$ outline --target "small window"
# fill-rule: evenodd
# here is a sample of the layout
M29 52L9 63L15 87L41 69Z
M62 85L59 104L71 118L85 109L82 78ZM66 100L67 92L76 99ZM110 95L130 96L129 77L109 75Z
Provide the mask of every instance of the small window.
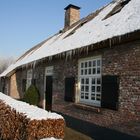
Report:
M122 1L121 1L117 4L119 5L116 5L113 9L103 20L104 20L120 12L123 8L123 7L127 5L131 0L124 0Z

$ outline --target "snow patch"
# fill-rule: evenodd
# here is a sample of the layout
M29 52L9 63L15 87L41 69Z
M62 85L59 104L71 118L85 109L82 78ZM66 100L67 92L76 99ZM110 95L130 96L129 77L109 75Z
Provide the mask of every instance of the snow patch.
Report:
M5 104L9 105L13 110L14 108L17 112L22 113L26 116L31 120L40 120L45 119L43 120L50 119L63 119L63 117L62 116L55 113L49 112L45 110L32 105L30 105L24 102L18 101L0 92L0 100L2 100Z

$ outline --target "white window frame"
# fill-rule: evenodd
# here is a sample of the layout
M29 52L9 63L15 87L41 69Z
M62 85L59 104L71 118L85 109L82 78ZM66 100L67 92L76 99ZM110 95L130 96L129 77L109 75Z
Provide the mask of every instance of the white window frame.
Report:
M26 86L26 90L29 88L32 83L33 70L32 69L28 69L30 70L27 70L27 77Z
M101 75L102 65L102 60L101 56L97 56L95 57L90 57L82 59L81 58L78 62L78 91L79 89L78 94L79 92L78 96L80 97L77 98L79 103L95 106L96 106L100 107L101 105L101 85L102 81L101 77L102 73ZM91 61L92 65L94 60L95 62L96 63L94 67L93 66L89 64ZM97 66L97 60L100 60L100 66ZM92 90L93 85L95 87L95 91L93 93ZM95 74L92 74L93 71L92 71L95 67ZM95 79L95 84L92 83L92 79ZM97 92L97 86L100 90L100 92ZM100 73L97 73L97 67L99 71L100 68ZM86 66L85 62L87 62L87 68L84 67L85 66ZM101 82L97 84L97 78L99 82L100 81ZM81 68L82 63L83 63L83 68ZM82 71L83 69L83 75L81 75ZM84 84L82 83L82 79L83 80L84 82ZM89 74L84 74L84 73L88 73ZM83 79L85 79L85 80L84 81ZM87 89L87 94L86 92ZM95 100L94 98L95 95ZM87 100L86 98L87 96ZM87 80L86 79L89 79ZM87 82L87 85L86 83Z

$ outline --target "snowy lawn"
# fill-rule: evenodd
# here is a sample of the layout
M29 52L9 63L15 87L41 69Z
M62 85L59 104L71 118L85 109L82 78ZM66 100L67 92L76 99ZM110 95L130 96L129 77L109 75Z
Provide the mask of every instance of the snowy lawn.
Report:
M35 120L50 119L62 119L64 118L60 115L55 113L49 112L43 109L37 107L33 105L30 105L24 102L18 101L0 92L0 100L4 101L4 103L5 103L11 107L11 108L16 110L17 112L22 113L26 116L31 120Z

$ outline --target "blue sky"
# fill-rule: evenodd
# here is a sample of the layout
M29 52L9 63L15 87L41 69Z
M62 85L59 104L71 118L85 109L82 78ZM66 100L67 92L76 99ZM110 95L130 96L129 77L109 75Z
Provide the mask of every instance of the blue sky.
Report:
M86 16L92 12L112 1L113 0L0 0L0 57L8 57L10 56L17 57L35 45L52 35L56 33L61 29L63 28L64 24L64 8L69 4L73 4L78 6L81 7L81 18Z

